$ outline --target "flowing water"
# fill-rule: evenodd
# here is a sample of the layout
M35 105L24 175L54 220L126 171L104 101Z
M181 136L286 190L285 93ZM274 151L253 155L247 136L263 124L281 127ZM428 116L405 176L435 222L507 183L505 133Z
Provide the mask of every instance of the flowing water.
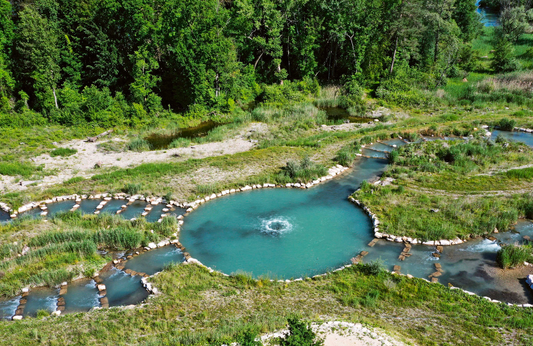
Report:
M11 319L15 314L16 310L19 305L19 303L21 298L22 297L18 296L17 297L7 300L1 300L0 303L0 320L3 319Z
M177 248L173 245L169 245L164 247L149 251L133 258L127 261L125 265L125 269L130 269L134 271L151 275L161 271L170 264L175 263L177 264L183 262L184 259L182 251Z
M382 142L384 143L388 144L387 145L400 147L405 145L408 144L404 141L396 138L397 139L386 140Z
M348 263L351 258L358 254L358 249L369 242L373 238L371 232L372 226L370 220L361 209L356 207L347 200L347 196L354 192L363 180L368 180L380 174L386 166L386 161L363 159L353 171L341 178L333 180L310 189L266 189L244 192L217 199L215 203L207 203L188 216L180 235L180 240L194 258L211 267L226 273L249 272L255 277L263 275L279 278L288 278L306 276L322 273Z
M385 144L381 143L378 142L371 145L367 146L367 148L379 151L390 152L394 149L393 147Z
M508 140L519 142L521 142L529 146L533 147L533 135L529 133L516 131L506 131L494 130L491 134L491 138L492 140L496 140L499 135L505 139Z
M27 300L23 314L25 316L29 316L33 317L37 316L37 312L41 309L50 313L56 310L58 298L59 298L59 289L41 288L37 288L32 290L31 290L27 297L26 296Z
M1 209L0 210L0 224L6 223L10 221L11 221L10 214L7 212Z
M347 197L357 189L361 182L379 176L387 166L387 160L361 158L351 172L310 189L260 189L227 196L201 206L189 216L181 232L180 239L192 256L208 266L226 273L248 272L257 277L265 275L274 278L294 278L322 273L341 266L363 250L369 252L363 262L380 261L389 271L396 265L401 266L401 273L426 278L436 271L435 262L443 266L439 282L445 285L450 284L492 298L514 303L533 303L532 293L525 283L524 269L504 270L498 269L495 260L502 243L523 244L526 237L533 238L533 222L520 220L513 231L494 234L496 240L478 239L460 245L445 247L439 259L432 255L437 249L432 246L413 246L403 262L398 258L405 245L379 240L373 248L367 245L373 238L371 221L363 211L348 201ZM110 306L135 304L144 301L148 294L141 284L141 276L131 276L120 270L113 269L101 274ZM182 252L174 246L168 246L143 253L126 262L125 268L151 275L162 270L171 263L180 263L184 260ZM94 280L84 279L71 283L65 295L65 313L86 311L101 304ZM33 289L28 296L24 311L24 316L35 316L38 310L55 311L57 303L58 289ZM397 138L372 145L375 150L365 148L362 153L385 159L387 154L380 151L392 151L392 145L400 146L407 144ZM492 139L499 135L533 146L533 135L521 132L493 131ZM0 301L0 319L12 317L20 301L20 296L10 300ZM148 203L137 200L120 214L126 218L138 217ZM49 215L72 208L74 201L48 204ZM114 214L125 204L126 200L111 200L101 211ZM82 200L80 208L83 213L91 214L101 200ZM147 221L156 222L167 205L157 204L147 216ZM38 217L41 211L37 208L20 215L20 217ZM168 212L172 216L183 215L186 210L177 208ZM0 217L7 221L9 216L0 212Z
M149 222L156 222L160 219L163 212L163 209L166 208L166 205L162 203L159 204L153 207L152 210L146 216L146 220Z
M65 300L65 311L62 313L69 313L89 311L91 308L100 306L99 296L95 281L91 279L82 279L70 283L67 287L67 293L63 296Z
M388 157L388 153L378 151L366 148L363 148L362 153L362 155L368 157L372 158L376 158L387 159ZM388 161L383 161L386 162Z
M131 276L115 268L114 268L100 275L103 280L103 283L106 287L106 296L108 299L110 306L115 306L137 304L147 299L148 293L142 286L140 276Z
M114 199L110 201L101 209L101 213L108 213L114 215L117 211L121 209L123 205L126 205L127 201L123 200L118 200Z
M43 217L39 214L43 213L41 209L37 207L25 212L18 215L18 218L22 219L25 218L30 218L34 219L41 218Z

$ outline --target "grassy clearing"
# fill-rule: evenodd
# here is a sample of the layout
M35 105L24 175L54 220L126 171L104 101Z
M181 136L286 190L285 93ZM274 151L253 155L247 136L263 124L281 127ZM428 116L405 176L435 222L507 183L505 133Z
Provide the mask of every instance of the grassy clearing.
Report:
M391 166L386 175L397 179L401 184L448 191L482 191L515 189L530 183L529 178L521 179L516 175L523 174L521 169L512 171L512 168L533 164L533 150L524 144L499 140L495 142L482 139L476 139L468 142L457 141L453 142L447 142L439 141L409 145L398 149L390 155Z
M421 192L413 191L410 187L405 188L401 185L397 187L383 187L366 184L354 196L370 208L373 212L377 213L380 221L380 231L399 236L406 236L424 240L453 239L457 237L464 238L491 233L496 229L506 231L521 217L525 216L527 207L533 199L532 195L497 196L493 197L481 196L459 196L453 197L431 193L431 190Z
M263 333L286 327L287 318L297 315L307 321L327 320L331 319L359 322L384 329L399 339L425 345L450 344L487 345L507 342L526 344L531 341L533 318L530 310L492 304L478 297L473 297L437 284L432 284L416 279L411 280L380 271L373 275L362 265L331 274L324 278L289 284L250 280L244 275L226 278L193 265L172 267L155 278L155 284L162 289L163 295L151 299L148 306L131 310L114 309L66 316L56 319L62 328L46 319L29 319L14 323L0 323L0 337L11 345L22 342L27 345L42 343L57 345L66 343L111 345L122 344L162 345L166 344L209 345L229 344L250 328ZM30 337L37 332L38 338Z

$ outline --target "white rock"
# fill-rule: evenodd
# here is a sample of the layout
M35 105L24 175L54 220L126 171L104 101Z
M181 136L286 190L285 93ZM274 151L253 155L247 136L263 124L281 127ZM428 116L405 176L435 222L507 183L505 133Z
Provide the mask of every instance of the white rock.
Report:
M154 249L158 247L157 246L156 244L152 242L153 243L149 243L148 246L150 249Z
M106 286L103 284L99 284L98 286L97 284L97 288L99 291L103 291L106 290Z
M12 319L13 320L22 320L23 318L23 316L21 315L15 315L17 316L13 316Z

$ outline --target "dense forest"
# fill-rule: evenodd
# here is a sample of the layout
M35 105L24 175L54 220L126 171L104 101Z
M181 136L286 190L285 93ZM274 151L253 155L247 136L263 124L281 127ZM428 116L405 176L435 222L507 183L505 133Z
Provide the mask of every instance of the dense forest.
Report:
M49 123L77 125L87 122L105 126L142 124L146 119L176 112L187 112L199 115L228 113L251 104L280 97L294 89L310 93L316 92L319 84L345 85L344 92L358 95L365 88L373 90L378 98L396 90L408 90L413 87L434 88L445 84L447 78L460 76L475 68L475 54L470 43L482 29L474 0L98 0L54 0L14 1L0 0L0 79L1 107L0 126L24 126ZM503 54L494 69L512 70L507 51L528 24L530 3L522 1L491 1L490 6L510 9L508 26L502 24L499 47Z

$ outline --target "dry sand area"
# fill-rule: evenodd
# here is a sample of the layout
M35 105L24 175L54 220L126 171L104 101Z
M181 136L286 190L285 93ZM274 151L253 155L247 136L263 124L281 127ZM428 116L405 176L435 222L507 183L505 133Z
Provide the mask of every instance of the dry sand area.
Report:
M247 151L253 148L256 144L246 138L252 133L267 131L267 125L259 123L252 123L233 138L218 142L208 143L181 148L141 152L128 151L104 153L98 149L97 145L108 140L119 141L125 141L121 138L110 136L93 143L82 140L76 140L61 144L57 147L72 148L79 152L69 157L52 157L48 154L41 155L33 159L34 164L39 165L43 164L45 170L58 172L56 174L43 177L43 179L36 182L32 181L15 182L15 178L6 176L0 176L0 191L18 191L26 189L27 185L35 183L41 186L48 186L60 183L77 176L88 178L102 171L95 169L95 165L99 165L103 168L128 168L137 166L143 163L174 161L182 161L192 158L200 158L233 154Z

